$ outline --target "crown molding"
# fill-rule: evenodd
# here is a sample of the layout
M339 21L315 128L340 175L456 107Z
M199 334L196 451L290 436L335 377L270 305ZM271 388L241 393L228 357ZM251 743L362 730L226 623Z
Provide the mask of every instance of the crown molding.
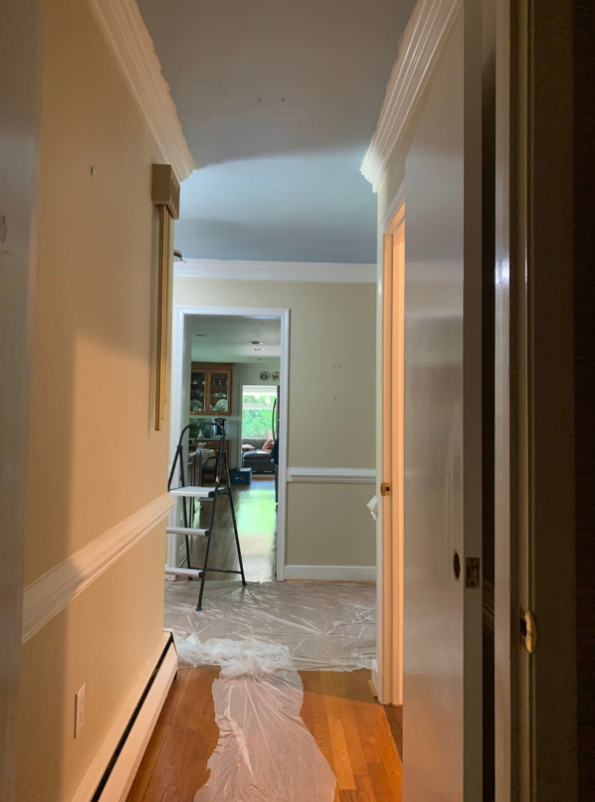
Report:
M26 587L24 591L22 640L23 644L59 613L128 551L167 517L175 501L167 492L96 539Z
M377 192L391 154L403 135L447 37L462 0L418 0L404 34L399 53L390 77L376 130L364 158L360 172L372 185L373 191Z
M155 139L164 160L173 167L179 182L187 179L196 167L185 139L169 87L162 74L161 65L155 51L153 42L143 20L136 0L88 0L101 30L136 101Z
M372 468L316 468L288 467L287 472L287 482L314 483L354 484L374 484L376 480L376 471Z
M174 262L174 278L195 278L306 282L347 283L376 283L376 263L370 264L295 262L274 262L197 259L187 259L182 262Z

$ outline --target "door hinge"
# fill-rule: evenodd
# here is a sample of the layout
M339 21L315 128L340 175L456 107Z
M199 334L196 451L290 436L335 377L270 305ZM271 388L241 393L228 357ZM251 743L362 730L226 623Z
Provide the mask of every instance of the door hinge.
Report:
M481 584L480 567L480 558L468 557L466 560L465 587L468 589L479 589Z
M524 647L529 654L533 654L536 650L538 639L538 630L536 618L531 611L521 609L520 628L521 639Z
M380 492L382 497L386 497L391 495L391 484L388 482L382 482L380 488Z

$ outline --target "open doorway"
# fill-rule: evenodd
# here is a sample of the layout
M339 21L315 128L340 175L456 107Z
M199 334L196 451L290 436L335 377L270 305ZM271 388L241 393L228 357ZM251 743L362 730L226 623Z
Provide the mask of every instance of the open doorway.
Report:
M181 515L198 531L213 529L208 539L180 534L170 535L168 547L168 570L209 566L204 579L240 579L242 567L247 582L272 582L278 575L279 536L284 532L284 494L286 425L282 411L280 385L286 380L287 340L287 320L279 310L224 310L210 307L177 309L172 392L172 448L176 447L181 432L188 427L182 442L183 460L193 484L206 488L218 486L224 491L229 482L229 493L220 492L212 519L209 501L192 500L190 513L179 506L169 524L179 528ZM222 459L217 463L220 447Z

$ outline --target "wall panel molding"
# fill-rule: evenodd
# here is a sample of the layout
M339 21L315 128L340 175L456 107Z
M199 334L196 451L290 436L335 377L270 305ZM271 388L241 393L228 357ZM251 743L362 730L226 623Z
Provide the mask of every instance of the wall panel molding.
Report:
M358 484L374 484L376 480L376 471L372 468L316 468L288 467L287 472L287 482L315 483L335 483Z
M376 264L354 263L335 263L289 262L197 259L187 259L174 264L174 277L179 278L197 278L241 280L288 281L338 283L376 283Z
M119 559L167 517L174 503L174 499L167 492L75 553L66 560L27 586L24 591L22 642L26 642L115 563Z
M171 164L178 179L183 182L197 168L186 142L168 84L161 73L161 65L155 51L153 42L143 20L136 0L89 0L91 8L132 94L145 118L166 163Z
M363 161L361 171L365 178L372 184L373 190L377 192L385 172L390 156L404 133L444 44L462 0L418 0L406 29L400 48L399 55L391 73L377 127Z

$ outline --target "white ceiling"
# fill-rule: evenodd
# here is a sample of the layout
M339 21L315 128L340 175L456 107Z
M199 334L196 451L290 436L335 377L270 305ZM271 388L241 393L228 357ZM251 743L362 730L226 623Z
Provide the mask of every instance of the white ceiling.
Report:
M187 258L320 262L374 262L376 258L376 198L358 169L375 128L383 97L413 0L170 0L139 0L141 12L153 39L189 145L199 169L182 186L182 215L176 226L176 244Z
M251 362L256 363L272 357L279 358L281 353L280 322L279 318L252 318L232 316L192 316L190 326L192 361ZM262 345L252 345L251 341L262 342ZM203 333L204 337L195 336ZM262 349L255 352L255 348Z

